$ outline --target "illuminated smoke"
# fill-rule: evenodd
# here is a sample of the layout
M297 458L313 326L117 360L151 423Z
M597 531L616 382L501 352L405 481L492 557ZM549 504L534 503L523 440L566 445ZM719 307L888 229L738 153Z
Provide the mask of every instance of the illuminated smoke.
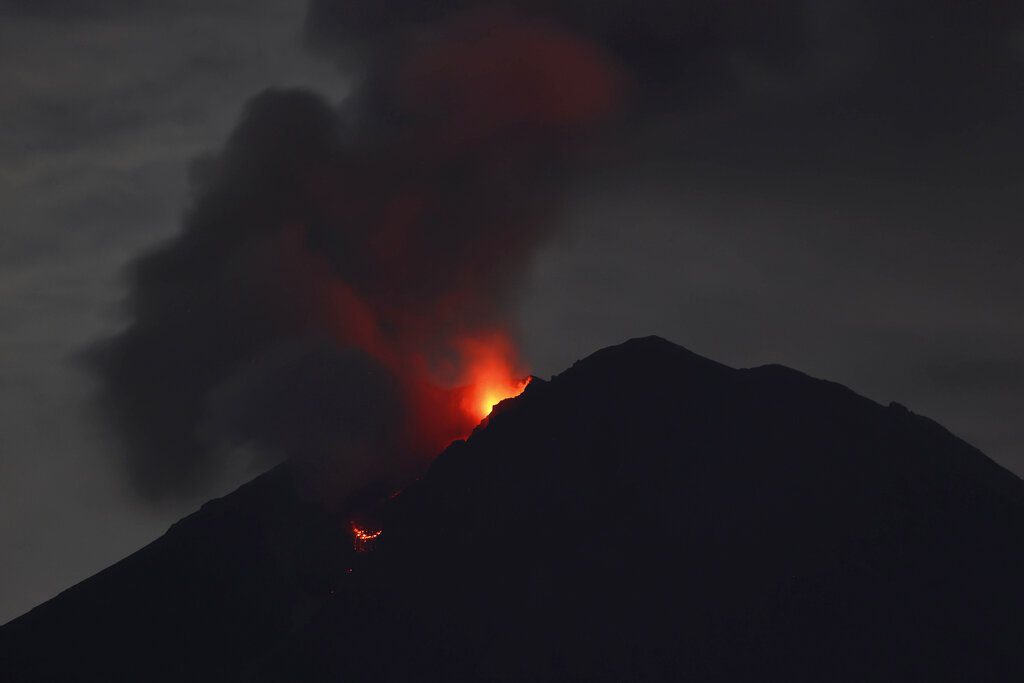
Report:
M268 91L253 99L221 154L195 163L195 199L180 236L133 263L127 328L92 354L105 386L105 403L127 437L127 466L142 493L153 498L191 490L209 480L227 456L243 445L302 462L320 489L343 492L368 481L409 476L452 439L467 435L495 400L522 390L527 370L517 352L512 306L530 258L552 229L564 180L592 138L625 130L653 107L688 103L750 75L788 69L801 49L807 3L784 0L729 2L517 1L502 3L345 0L312 0L306 34L311 44L335 53L361 84L350 100L335 108L308 91Z
M409 475L453 439L467 435L492 403L522 390L527 371L517 353L510 308L530 257L551 229L563 173L586 138L616 115L626 84L622 72L600 47L548 22L505 11L471 11L391 48L372 61L361 89L338 110L308 92L269 91L254 99L221 154L196 165L196 199L179 237L137 260L131 271L130 326L93 353L106 388L105 401L126 435L129 470L143 493L154 498L189 490L206 480L231 450L245 444L304 462L319 488L342 493L369 481Z

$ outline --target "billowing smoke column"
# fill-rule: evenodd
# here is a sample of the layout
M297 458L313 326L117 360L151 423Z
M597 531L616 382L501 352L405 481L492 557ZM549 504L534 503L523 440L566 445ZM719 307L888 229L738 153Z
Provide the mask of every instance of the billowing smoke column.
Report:
M308 92L269 91L252 100L221 155L195 164L196 200L179 237L137 260L132 270L129 327L96 350L94 359L106 386L106 402L127 436L130 472L144 494L155 497L188 490L208 476L228 451L247 445L298 459L324 488L343 493L356 485L408 472L478 423L491 401L519 391L525 371L516 353L509 304L530 257L551 228L562 172L586 137L615 116L628 83L619 67L600 47L548 21L509 11L472 8L415 35L385 38L390 49L373 52L358 94L338 110Z
M519 391L524 370L517 355L510 305L532 254L552 228L562 182L586 142L599 132L629 130L639 115L668 105L673 111L718 90L740 89L748 75L790 70L803 52L806 0L651 2L568 0L532 2L312 0L306 38L361 74L358 92L338 110L310 93L269 91L254 99L221 154L195 163L196 198L180 236L134 263L128 328L93 353L106 389L106 402L127 437L128 466L141 491L152 498L188 490L207 479L227 454L244 445L294 458L327 490L343 492L358 484L414 471L450 440L467 434L495 400Z

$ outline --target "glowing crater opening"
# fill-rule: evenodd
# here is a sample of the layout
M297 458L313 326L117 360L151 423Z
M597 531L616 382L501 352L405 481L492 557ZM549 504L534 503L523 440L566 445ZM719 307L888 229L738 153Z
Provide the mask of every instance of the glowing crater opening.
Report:
M462 339L461 348L466 364L466 371L463 382L468 391L462 402L462 409L477 423L489 416L494 406L503 400L517 396L523 392L530 381L529 377L524 379L515 359L517 355L510 340L502 334L494 334L478 339Z

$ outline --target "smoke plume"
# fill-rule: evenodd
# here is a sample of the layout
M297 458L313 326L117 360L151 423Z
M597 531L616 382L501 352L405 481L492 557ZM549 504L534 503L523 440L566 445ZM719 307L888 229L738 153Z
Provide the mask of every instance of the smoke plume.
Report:
M308 462L338 489L401 472L469 432L480 418L481 383L513 382L526 374L517 355L509 305L531 255L550 230L563 173L583 139L614 117L627 84L621 70L600 48L548 23L505 11L469 11L370 60L359 92L338 109L307 92L271 91L254 98L221 154L196 165L196 199L179 237L137 260L131 269L130 326L94 353L106 385L106 403L126 434L129 469L142 491L153 497L186 491L203 481L233 448L245 445Z
M205 480L234 448L248 446L308 463L328 488L346 489L360 482L412 471L449 441L469 433L492 394L484 384L510 384L527 372L517 354L511 304L532 255L554 228L560 192L589 141L644 128L643 117L754 90L783 94L793 127L812 106L829 121L893 124L918 132L918 111L942 109L932 120L952 126L974 106L1018 103L1020 72L998 71L982 84L957 64L1004 63L1014 47L1007 26L1020 26L1021 11L1013 3L993 2L974 12L920 2L690 1L515 0L498 4L467 0L311 0L306 29L307 42L358 74L360 86L339 108L306 91L268 91L253 99L221 153L196 163L194 201L179 237L138 259L131 269L128 327L94 352L108 407L126 435L129 469L142 492L157 497L189 490ZM941 75L926 64L945 65Z

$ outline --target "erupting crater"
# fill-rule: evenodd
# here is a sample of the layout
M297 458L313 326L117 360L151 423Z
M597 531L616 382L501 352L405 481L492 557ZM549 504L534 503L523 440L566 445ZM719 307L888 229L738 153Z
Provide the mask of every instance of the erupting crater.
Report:
M466 371L464 377L466 391L461 401L461 408L477 423L487 418L495 405L503 400L520 395L529 383L530 378L517 373L512 360L517 356L507 336L496 334L482 339L463 339L460 344L462 355L466 362Z
M516 376L517 366L512 360L516 356L507 338L501 335L493 335L485 339L461 340L459 345L465 369L462 375L463 384L451 396L450 400L436 401L443 394L431 393L422 395L418 410L422 422L433 422L438 449L434 455L454 440L468 437L476 427L486 422L495 406L502 401L520 395L531 381L533 376ZM355 552L369 552L383 531L379 526L363 522L365 518L361 516L349 521ZM391 501L400 491L395 491L387 498ZM436 441L424 441L423 446Z
M530 382L530 377L520 380L495 380L473 386L469 396L463 400L463 408L472 416L482 421L488 417L495 405L506 399L513 398L521 394Z

